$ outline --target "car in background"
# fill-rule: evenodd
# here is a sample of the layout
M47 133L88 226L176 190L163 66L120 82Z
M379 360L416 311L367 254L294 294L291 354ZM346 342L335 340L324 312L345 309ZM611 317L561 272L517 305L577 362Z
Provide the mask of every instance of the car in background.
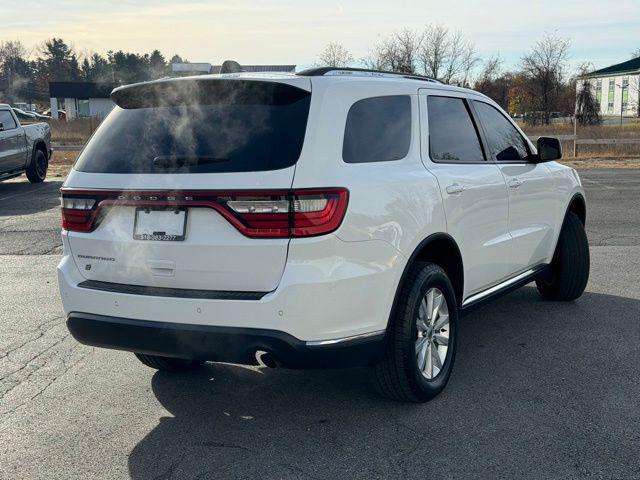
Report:
M44 181L48 167L48 162L52 154L51 143L51 132L48 123L34 123L27 125L21 125L20 118L15 109L5 104L0 104L0 181L26 173L29 182L36 183ZM37 120L36 116L26 116L30 120Z
M23 121L33 121L37 120L36 114L32 112L28 112L19 108L12 107L13 110L17 118Z
M63 121L66 120L66 114L65 110L59 109L58 110L58 119ZM52 118L51 111L51 109L46 109L46 110L42 112L42 114L50 118Z

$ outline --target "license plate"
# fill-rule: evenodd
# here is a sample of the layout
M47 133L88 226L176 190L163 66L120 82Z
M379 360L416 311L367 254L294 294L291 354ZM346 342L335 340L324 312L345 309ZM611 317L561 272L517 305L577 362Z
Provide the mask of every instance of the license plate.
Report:
M135 218L133 238L137 240L170 241L181 241L185 240L187 210L183 208L173 209L161 209L137 208L135 212Z

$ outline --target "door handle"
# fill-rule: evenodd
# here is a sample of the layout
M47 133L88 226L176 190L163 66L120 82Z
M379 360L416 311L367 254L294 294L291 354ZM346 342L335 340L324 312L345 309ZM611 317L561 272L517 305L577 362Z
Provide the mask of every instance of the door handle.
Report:
M446 187L445 191L449 194L458 194L462 193L465 189L465 186L457 183L455 183Z
M511 188L518 188L525 182L517 178L514 178L509 181L508 186Z

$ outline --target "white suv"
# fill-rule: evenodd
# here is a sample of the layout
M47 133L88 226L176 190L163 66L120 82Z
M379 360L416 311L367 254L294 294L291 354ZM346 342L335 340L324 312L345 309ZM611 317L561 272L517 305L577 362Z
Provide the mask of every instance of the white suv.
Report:
M487 96L420 77L363 70L322 68L295 74L224 74L155 81L117 88L111 95L118 107L106 118L80 156L62 189L63 258L58 268L60 289L70 332L83 344L133 351L144 364L164 370L184 370L212 361L304 368L369 365L381 393L400 400L426 401L446 385L454 360L459 315L483 302L535 280L541 295L551 300L573 300L581 295L588 280L589 254L584 228L585 197L576 171L553 161L562 157L558 140L541 137L536 148L505 113Z

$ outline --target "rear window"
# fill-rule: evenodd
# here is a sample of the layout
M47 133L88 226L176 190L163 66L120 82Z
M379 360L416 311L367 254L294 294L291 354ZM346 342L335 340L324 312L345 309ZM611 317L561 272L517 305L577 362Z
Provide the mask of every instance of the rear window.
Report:
M409 151L411 136L411 100L409 96L386 96L363 99L353 104L348 113L346 123L343 147L343 160L347 163L357 163L391 161L403 159Z
M112 97L118 105L102 123L78 159L74 168L80 171L94 173L203 173L261 171L281 169L294 165L299 158L304 139L310 103L310 92L284 84L241 80L191 80L141 85L114 92Z

